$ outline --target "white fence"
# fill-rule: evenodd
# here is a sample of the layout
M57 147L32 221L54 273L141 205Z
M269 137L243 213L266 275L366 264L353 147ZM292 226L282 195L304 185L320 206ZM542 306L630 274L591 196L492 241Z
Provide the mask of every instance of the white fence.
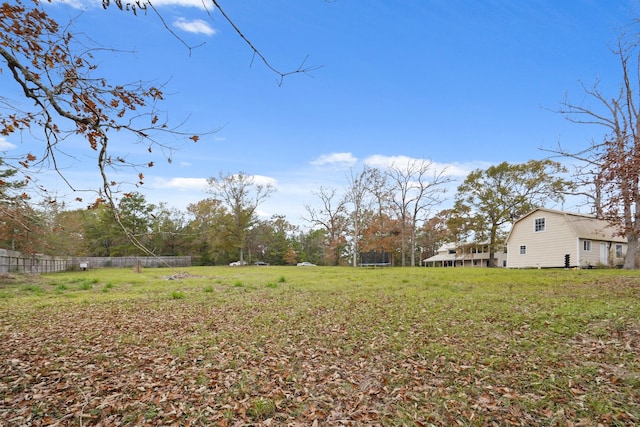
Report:
M20 252L3 249L0 249L0 273L7 273L11 272L24 273L48 273L64 271L70 268L72 260L70 257L56 257L41 255L24 255Z
M162 256L154 257L130 256L128 257L73 257L72 262L73 268L80 269L82 265L89 269L96 268L129 268L138 266L147 268L152 267L188 267L192 265L191 256Z
M20 252L3 249L0 249L0 273L51 273L74 269L89 268L126 268L139 266L147 268L152 267L187 267L192 265L190 256L133 257L55 257L43 255L24 255Z

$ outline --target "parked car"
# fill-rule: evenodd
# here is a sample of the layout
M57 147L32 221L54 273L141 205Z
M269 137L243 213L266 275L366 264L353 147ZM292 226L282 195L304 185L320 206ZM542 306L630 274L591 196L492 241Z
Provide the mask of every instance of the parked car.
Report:
M298 263L297 266L304 267L310 267L315 266L317 265L309 262L300 262L302 263Z
M270 264L262 261L256 261L254 264L254 265L259 266L267 266Z
M247 265L247 262L245 261L235 261L237 262L232 262L228 265L231 266L236 266Z

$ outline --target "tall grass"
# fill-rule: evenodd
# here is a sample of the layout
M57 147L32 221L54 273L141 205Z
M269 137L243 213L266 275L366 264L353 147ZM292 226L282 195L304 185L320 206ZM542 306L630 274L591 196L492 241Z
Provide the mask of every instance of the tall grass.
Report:
M108 405L111 420L153 419L155 424L190 422L198 426L235 421L246 424L332 424L349 423L390 425L503 425L516 422L527 425L632 425L640 421L640 272L617 270L541 270L397 268L380 269L268 267L206 267L185 269L180 275L162 269L144 270L139 274L126 270L101 270L50 275L0 284L0 337L8 343L0 351L5 362L0 371L3 401L21 403L0 410L0 421L14 418L30 402L19 397L38 391L40 419L96 421ZM56 409L59 402L46 393L48 384L37 378L49 378L52 387L73 382L79 386L65 388L68 411ZM108 404L117 395L119 406ZM24 377L20 372L38 372Z

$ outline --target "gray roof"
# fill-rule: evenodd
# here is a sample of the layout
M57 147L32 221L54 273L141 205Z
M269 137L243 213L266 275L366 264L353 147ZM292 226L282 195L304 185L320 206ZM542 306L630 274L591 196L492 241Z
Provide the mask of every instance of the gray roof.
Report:
M426 259L422 260L423 263L426 262L446 261L451 260L455 260L457 259L456 254L442 253L440 253Z
M600 219L590 215L566 212L562 211L543 208L537 208L517 220L514 225L520 221L535 213L540 211L552 213L564 216L567 223L571 228L575 236L581 239L607 241L624 243L627 241L626 237L621 235L619 229L606 220Z
M626 242L626 238L620 235L619 229L613 226L607 221L593 217L584 216L575 214L565 213L568 224L573 228L575 236L583 239L611 241L616 242Z
M422 262L450 261L469 260L484 260L489 259L489 253L462 254L458 254L440 253L428 258L423 260Z

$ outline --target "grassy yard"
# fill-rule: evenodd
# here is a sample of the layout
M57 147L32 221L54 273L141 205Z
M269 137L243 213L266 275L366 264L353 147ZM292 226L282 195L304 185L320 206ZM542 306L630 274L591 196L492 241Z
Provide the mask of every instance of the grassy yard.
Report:
M597 426L634 425L640 423L640 273L618 270L542 270L389 268L383 269L268 267L204 267L181 270L147 269L141 273L125 270L98 270L33 277L5 277L0 284L0 425L114 426L119 425L286 425L479 426L494 425Z

